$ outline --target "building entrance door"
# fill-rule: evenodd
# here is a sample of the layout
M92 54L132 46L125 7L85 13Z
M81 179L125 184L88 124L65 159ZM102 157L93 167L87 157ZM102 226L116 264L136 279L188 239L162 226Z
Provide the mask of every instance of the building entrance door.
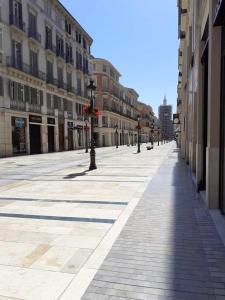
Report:
M65 150L64 143L64 123L60 123L58 124L59 132L59 151L63 151Z
M41 129L40 125L32 124L30 124L29 127L30 145L30 154L40 154L41 152Z
M73 150L73 131L74 130L68 129L68 150Z
M48 152L54 152L55 150L55 146L54 131L54 126L48 126Z

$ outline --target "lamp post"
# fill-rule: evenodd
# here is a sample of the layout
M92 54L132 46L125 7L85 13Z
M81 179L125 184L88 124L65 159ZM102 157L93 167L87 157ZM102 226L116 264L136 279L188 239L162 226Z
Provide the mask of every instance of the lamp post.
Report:
M159 145L159 141L160 131L160 127L158 127L158 133L157 131L158 137L158 147Z
M116 133L115 131L116 135L116 148L118 148L118 126L116 123L115 127Z
M138 115L138 127L137 125L138 133L138 146L137 153L140 153L140 118Z
M86 150L85 153L88 153L88 129L89 129L87 125L88 124L88 120L86 118L85 121L85 146Z
M153 137L154 129L154 119L151 125L151 144L154 145L154 135Z
M94 132L94 120L93 111L94 107L93 98L94 91L96 90L96 86L94 85L94 81L92 80L90 80L90 84L87 87L87 88L90 92L90 111L92 112L91 115L91 142L90 159L90 163L89 170L92 170L97 169L96 163L95 160L95 149Z

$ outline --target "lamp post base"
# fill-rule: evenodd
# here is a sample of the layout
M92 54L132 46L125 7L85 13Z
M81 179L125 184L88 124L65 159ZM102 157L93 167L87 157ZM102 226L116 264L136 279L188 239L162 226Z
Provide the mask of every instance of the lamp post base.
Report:
M91 149L90 154L90 163L89 170L93 170L98 168L97 167L95 161L95 150L93 149Z

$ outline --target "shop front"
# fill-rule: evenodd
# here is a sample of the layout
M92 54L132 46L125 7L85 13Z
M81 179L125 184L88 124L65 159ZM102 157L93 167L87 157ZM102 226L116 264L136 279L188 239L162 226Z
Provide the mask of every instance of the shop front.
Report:
M59 151L64 151L65 149L65 141L64 126L64 118L59 118L58 120L58 124L59 140Z
M29 130L30 148L30 154L40 154L42 149L41 138L41 133L42 117L40 116L34 115L30 115L29 118Z
M13 155L23 155L27 153L26 142L26 119L22 117L13 117L11 118L12 132L12 149Z
M48 117L47 119L48 127L48 152L54 152L55 150L55 118Z
M68 122L68 127L67 125L68 131L68 150L72 150L74 149L74 145L73 147L74 143L73 133L73 129L74 125L73 127L73 122Z

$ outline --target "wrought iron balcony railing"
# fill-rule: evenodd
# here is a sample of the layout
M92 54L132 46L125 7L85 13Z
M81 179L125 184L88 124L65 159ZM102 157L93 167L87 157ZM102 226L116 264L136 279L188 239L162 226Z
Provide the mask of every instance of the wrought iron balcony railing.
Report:
M31 28L29 28L28 31L28 37L34 39L40 43L41 43L41 34L40 34L35 30L34 30Z
M9 17L9 21L10 25L16 26L16 27L25 32L26 28L26 26L22 19L19 17L13 14L10 14Z
M34 67L28 64L22 63L21 59L14 59L13 57L9 56L6 59L6 63L8 67L11 67L21 71L27 74L35 77L40 79L41 80L45 81L46 79L46 74L43 72L39 70L38 71L38 66Z

